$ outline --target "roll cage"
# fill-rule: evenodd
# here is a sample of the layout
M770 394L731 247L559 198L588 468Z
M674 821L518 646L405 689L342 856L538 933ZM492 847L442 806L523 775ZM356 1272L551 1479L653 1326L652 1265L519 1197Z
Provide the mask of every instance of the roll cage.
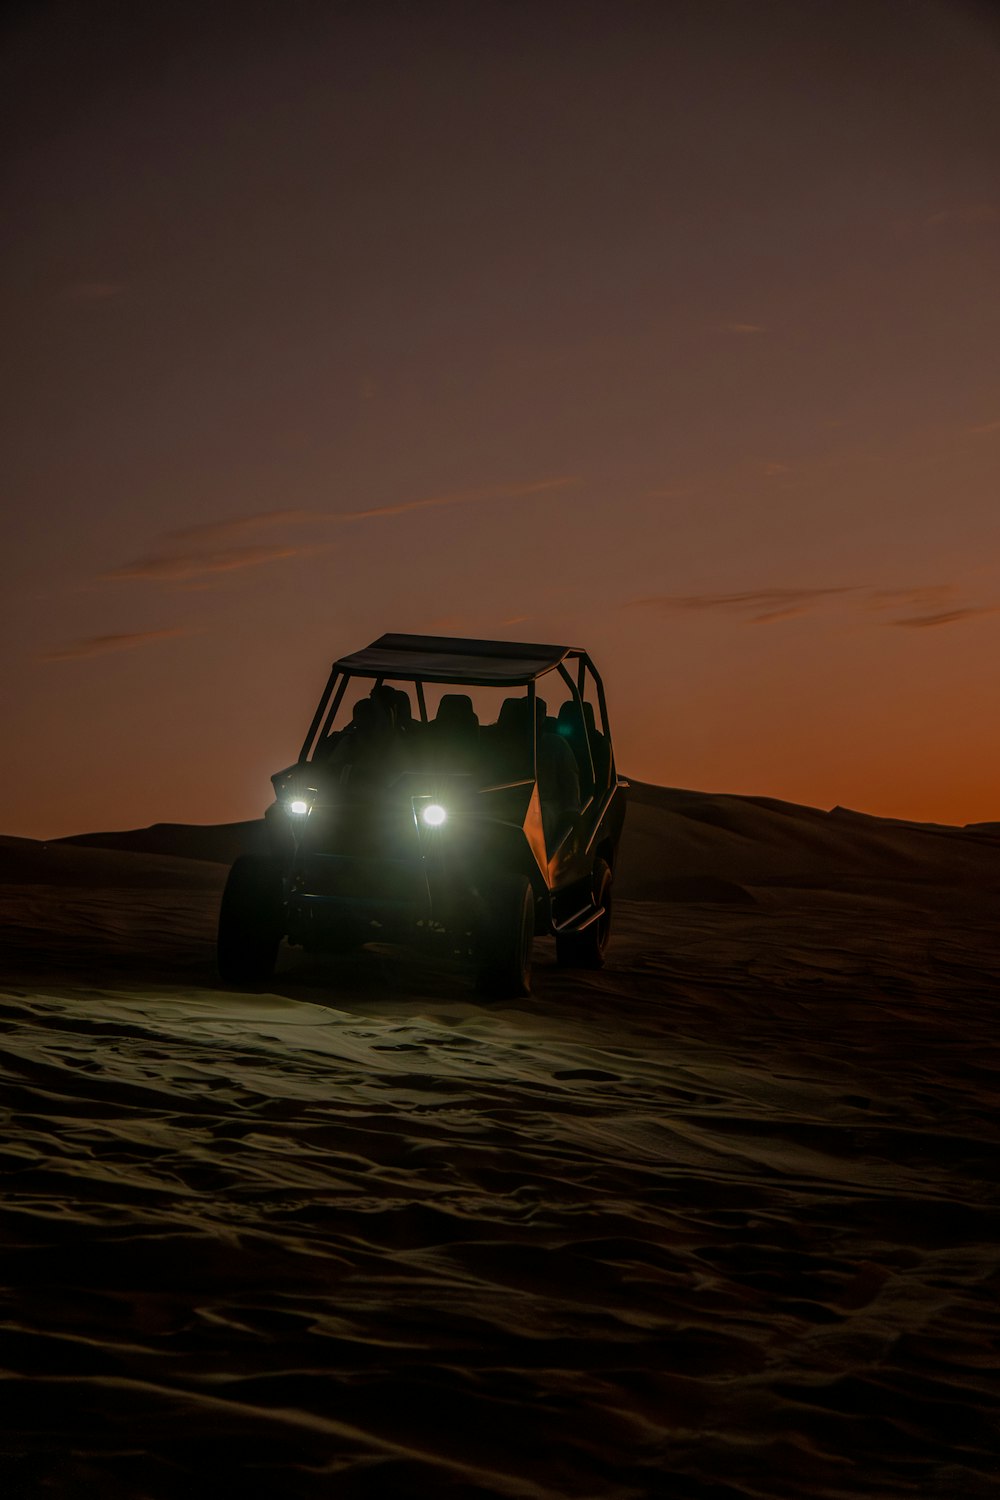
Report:
M593 684L600 720L595 713L595 728L608 747L609 759L604 778L609 786L615 785L616 772L603 683L588 654L580 648L546 644L398 634L385 634L365 648L335 661L299 754L299 765L309 763L330 735L351 680L370 680L375 689L390 681L413 684L421 725L429 724L424 684L437 684L466 687L526 689L532 733L532 763L535 780L538 774L538 717L535 707L539 680L554 672L566 687L580 715L589 766L589 788L580 811L585 811L600 788L585 703L588 674Z

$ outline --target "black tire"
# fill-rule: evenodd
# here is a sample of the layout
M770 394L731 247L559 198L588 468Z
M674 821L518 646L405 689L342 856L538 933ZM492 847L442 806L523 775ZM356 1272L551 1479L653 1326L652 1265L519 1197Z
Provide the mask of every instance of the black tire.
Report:
M238 858L230 870L220 907L217 942L217 965L220 976L225 983L252 986L266 982L273 974L278 951L284 932L284 900L282 884L282 861L265 856L249 855Z
M525 877L512 877L496 883L490 890L481 922L477 945L478 971L478 987L482 993L493 998L523 997L530 994L532 955L535 926L535 902L530 881Z
M581 932L556 937L557 961L560 966L593 969L598 969L603 966L611 929L613 890L612 870L602 858L596 858L592 873L592 891L595 906L604 908L602 916Z

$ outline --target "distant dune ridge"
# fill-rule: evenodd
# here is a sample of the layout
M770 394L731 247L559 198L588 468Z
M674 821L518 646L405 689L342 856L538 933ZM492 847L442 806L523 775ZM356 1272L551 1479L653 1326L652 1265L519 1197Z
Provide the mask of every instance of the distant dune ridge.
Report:
M827 811L773 799L703 793L631 782L618 892L624 900L749 900L745 885L797 882L816 885L850 879L938 880L980 869L983 846L1000 856L1000 824L983 823L965 828L886 819L840 808ZM230 864L241 853L262 851L266 847L261 819L221 825L156 824L146 829L83 834L56 841L58 846L87 847Z
M62 845L108 849L230 864L242 853L265 851L263 820L248 820L241 822L219 825L155 824L148 828L125 831L81 834L55 841Z
M953 828L633 783L618 880L616 934L603 972L559 971L551 940L540 941L531 999L484 1004L452 959L377 945L344 961L287 953L267 994L221 989L213 971L214 925L227 864L261 841L261 824L170 825L49 842L0 838L0 1060L4 1193L0 1203L0 1472L5 1494L133 1497L204 1496L581 1500L843 1500L843 1496L986 1500L1000 1475L1000 824Z

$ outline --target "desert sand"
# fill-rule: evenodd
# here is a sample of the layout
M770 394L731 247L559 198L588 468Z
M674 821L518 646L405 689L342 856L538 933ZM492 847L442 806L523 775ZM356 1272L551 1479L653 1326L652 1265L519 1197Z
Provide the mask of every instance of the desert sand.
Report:
M520 1002L484 1003L450 963L384 946L341 961L288 954L267 994L222 989L213 975L214 924L228 859L255 839L256 827L162 828L60 843L0 840L2 1143L0 1472L6 1497L582 1497L733 1497L993 1497L1000 1487L1000 1128L1000 829L921 826L773 802L633 785L620 870L616 934L603 972L558 971L551 942L538 942L534 995Z

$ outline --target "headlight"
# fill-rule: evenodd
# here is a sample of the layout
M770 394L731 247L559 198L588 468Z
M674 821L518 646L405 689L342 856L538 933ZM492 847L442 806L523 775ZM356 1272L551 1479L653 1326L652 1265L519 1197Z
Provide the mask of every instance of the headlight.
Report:
M447 812L440 804L430 803L423 808L421 814L423 821L430 827L439 827L447 820Z
M289 813L298 816L305 816L309 811L309 803L303 799L298 798L290 800L286 805Z

